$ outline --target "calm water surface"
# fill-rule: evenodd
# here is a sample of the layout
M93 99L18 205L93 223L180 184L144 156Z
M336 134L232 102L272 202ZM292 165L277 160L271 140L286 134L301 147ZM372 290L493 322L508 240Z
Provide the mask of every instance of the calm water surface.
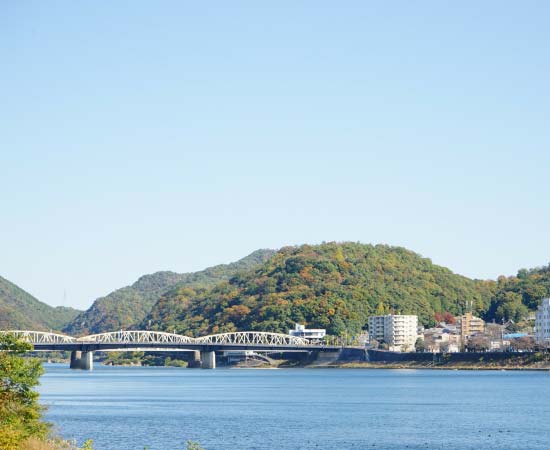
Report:
M47 419L54 423L62 436L79 441L92 438L98 450L184 449L186 440L198 441L207 449L427 449L550 449L550 376L549 372L306 369L266 370L148 368L99 366L92 372L70 371L65 365L47 365L40 389L42 402L49 407Z

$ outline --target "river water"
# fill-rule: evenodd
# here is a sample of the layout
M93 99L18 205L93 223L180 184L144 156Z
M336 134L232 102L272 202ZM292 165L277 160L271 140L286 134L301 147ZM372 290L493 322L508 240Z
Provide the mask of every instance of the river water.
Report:
M208 370L168 368L112 367L97 366L93 372L71 371L64 365L47 364L40 389L42 403L48 406L47 419L55 424L59 435L80 442L90 437L98 450L170 450L185 449L186 440L199 441L207 450L222 449L293 449L546 449L550 448L550 372L327 369L279 369L275 370L229 369Z

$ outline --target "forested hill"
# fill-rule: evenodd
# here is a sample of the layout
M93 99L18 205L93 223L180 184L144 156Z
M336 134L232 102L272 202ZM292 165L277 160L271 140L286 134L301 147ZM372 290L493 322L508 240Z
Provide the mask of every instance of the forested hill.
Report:
M495 320L499 322L503 320L511 320L518 322L525 318L529 314L527 312L536 310L542 298L550 296L550 263L549 265L537 268L519 270L516 276L506 277L502 276L498 278L496 292L484 317L489 320Z
M235 275L229 280L210 288L197 288L182 286L161 297L144 322L153 329L172 330L189 335L197 335L238 330L262 330L286 333L297 322L326 329L331 334L356 333L365 327L369 314L390 312L418 315L421 323L430 324L436 312L448 311L454 314L462 313L471 300L477 313L484 313L490 306L496 287L495 281L472 280L456 274L411 251L398 247L352 243L328 243L320 245L283 248L257 269Z
M11 329L44 330L60 330L80 312L72 308L62 307L53 307L41 302L25 291L4 278L0 277L0 329L4 330Z
M96 300L88 310L80 314L65 328L65 332L72 335L81 335L126 329L141 322L162 294L179 286L191 286L196 288L211 286L229 278L239 271L247 270L262 263L270 257L274 252L273 250L258 250L234 263L218 265L198 272L180 274L172 272L165 271L143 276L130 286L124 287Z

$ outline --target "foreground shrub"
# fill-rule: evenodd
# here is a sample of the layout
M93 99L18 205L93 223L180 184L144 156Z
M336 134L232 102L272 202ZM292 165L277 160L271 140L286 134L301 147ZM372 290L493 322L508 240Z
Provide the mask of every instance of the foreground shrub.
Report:
M49 425L41 421L42 408L38 403L38 394L34 389L39 383L39 377L44 373L40 361L33 358L22 358L22 354L32 349L32 345L21 341L11 335L2 334L0 338L0 430L0 450L10 450L23 448L23 443L30 438L43 439L47 437L50 427Z

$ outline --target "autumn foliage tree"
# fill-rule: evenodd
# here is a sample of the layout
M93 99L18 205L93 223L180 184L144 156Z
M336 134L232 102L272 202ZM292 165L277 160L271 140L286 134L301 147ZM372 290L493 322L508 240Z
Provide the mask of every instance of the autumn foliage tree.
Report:
M470 351L479 352L484 352L489 350L491 346L489 337L483 334L477 334L479 335L474 335L469 338L466 344L466 348Z
M456 319L455 318L450 312L446 311L443 317L445 323L450 324L454 324L456 323Z
M450 312L446 311L444 313L438 312L434 313L434 318L437 323L439 323L443 322L449 324L455 324L456 320L454 316Z

